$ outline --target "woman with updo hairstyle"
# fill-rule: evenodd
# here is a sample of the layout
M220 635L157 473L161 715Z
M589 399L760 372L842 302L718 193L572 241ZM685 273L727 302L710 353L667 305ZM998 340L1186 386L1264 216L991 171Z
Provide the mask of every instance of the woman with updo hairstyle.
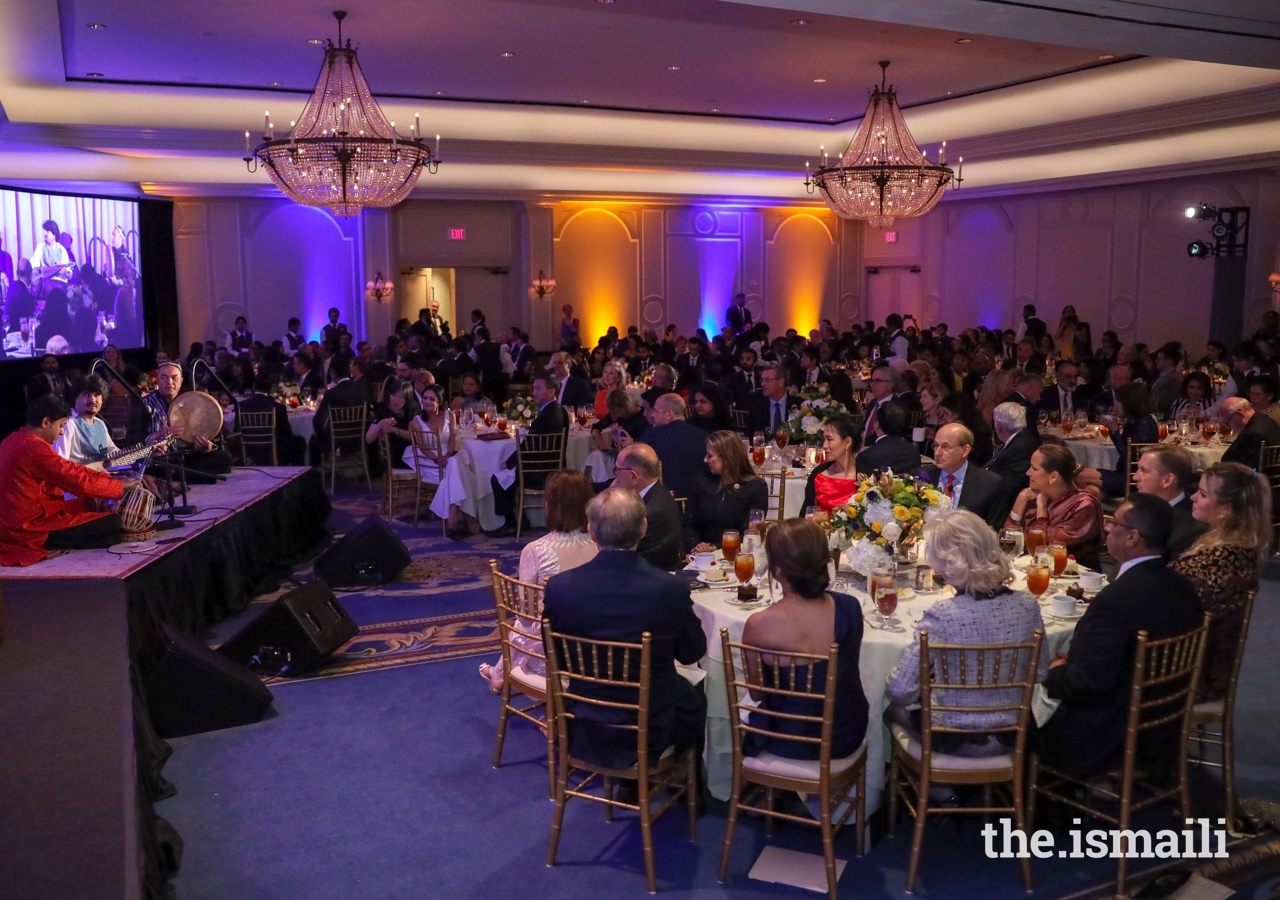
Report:
M927 631L931 643L970 645L1030 642L1044 625L1037 599L1024 590L1015 591L1006 586L1012 573L1009 562L1000 548L996 534L981 517L967 510L955 509L938 514L925 525L925 556L934 573L956 590L956 596L940 600L926 609L916 631ZM980 697L969 691L945 700L946 706L974 705L974 712L947 711L934 715L934 726L966 729L969 733L936 732L933 736L933 751L972 758L1009 754L1015 739L1014 732L989 733L984 730L1017 724L1016 711L986 712L982 706L1017 706L1021 699L1017 688ZM920 693L920 647L917 635L888 677L885 692L891 703L884 720L893 728L904 730L918 742L921 734L920 710L908 708L918 702ZM1036 681L1042 681L1048 672L1049 657L1042 647ZM953 665L960 664L959 653L955 653ZM966 661L970 666L977 662L975 656Z
M1271 516L1271 489L1265 478L1241 463L1218 462L1205 469L1192 499L1192 516L1206 528L1193 545L1169 566L1192 582L1205 610L1213 615L1205 651L1198 701L1202 702L1223 699L1229 687L1237 645L1242 635L1245 610L1258 592L1260 567L1266 557L1272 537Z
M1094 569L1098 567L1101 529L1101 509L1097 499L1075 482L1079 467L1073 454L1065 445L1045 443L1033 453L1028 473L1029 485L1017 495L1005 527L1027 530L1035 526L1046 531L1048 543L1063 542L1080 565Z
M747 531L751 509L768 509L769 493L767 485L752 469L739 434L727 430L714 432L707 440L704 471L691 487L686 506L684 525L686 548L691 552L703 552L719 549L724 530Z
M770 528L765 540L769 574L781 592L781 599L750 617L744 625L743 643L784 654L790 652L827 656L832 644L837 645L837 688L831 735L833 761L853 755L865 738L868 721L868 705L859 674L860 647L863 633L863 616L858 600L846 594L828 590L828 540L817 524L794 518ZM760 711L750 714L751 725L802 737L821 737L820 730L811 730L811 724L770 716L770 712L820 716L823 701L759 694ZM785 740L769 740L749 733L744 740L744 753L754 756L766 751L781 757L812 760L819 758L819 744ZM811 684L822 684L827 676L826 662L819 662L813 672ZM805 669L797 667L797 680L803 682ZM764 673L754 673L759 681Z
M840 414L831 417L823 426L823 447L827 460L814 468L806 484L803 508L815 507L828 512L837 507L846 504L856 491L859 479L855 466L855 456L861 448L861 429L848 414Z

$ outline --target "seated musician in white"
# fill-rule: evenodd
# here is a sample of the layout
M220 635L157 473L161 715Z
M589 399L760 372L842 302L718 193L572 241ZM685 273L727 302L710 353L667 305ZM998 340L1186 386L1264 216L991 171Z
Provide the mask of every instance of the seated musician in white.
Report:
M37 246L31 258L33 273L40 280L57 280L65 287L69 277L71 261L65 247L59 242L60 230L56 222L47 219L42 225L43 232L42 243Z
M96 375L77 380L72 386L73 414L67 421L62 434L53 446L58 455L72 462L84 465L101 461L110 453L118 449L104 420L99 417L106 388L102 379Z

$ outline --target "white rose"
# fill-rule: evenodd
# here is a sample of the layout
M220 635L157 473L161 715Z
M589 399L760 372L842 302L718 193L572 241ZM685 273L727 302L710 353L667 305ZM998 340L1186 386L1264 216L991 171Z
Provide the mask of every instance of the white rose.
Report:
M819 433L822 429L822 423L817 417L810 415L802 418L801 425L802 430L807 434L812 435Z
M526 419L533 419L533 412L531 408L526 407L523 411L522 416Z
M890 521L882 526L881 534L885 539L891 543L895 542L902 536L902 527L895 521Z

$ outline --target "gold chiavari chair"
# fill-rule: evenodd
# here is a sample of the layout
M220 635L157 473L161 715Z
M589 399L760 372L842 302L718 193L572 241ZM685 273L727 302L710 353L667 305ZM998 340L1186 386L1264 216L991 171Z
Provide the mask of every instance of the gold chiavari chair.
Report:
M745 434L748 426L749 418L749 411L735 408L731 410L733 418L734 429L740 433Z
M434 497L443 478L446 461L443 457L442 446L438 435L433 432L411 428L402 434L410 439L411 470L393 467L392 451L389 434L384 432L379 438L382 455L386 461L385 490L388 519L393 518L396 505L411 492L415 499L413 524L419 523L422 502L425 497L429 504ZM423 471L435 474L435 482L421 477ZM442 519L442 529L447 527L447 520Z
M546 676L536 673L535 668L545 668L546 656L542 646L542 614L543 588L499 573L496 559L489 561L501 643L503 670L500 713L492 764L495 769L500 767L508 720L514 714L546 732L549 796L555 795L555 739L549 707ZM513 657L521 653L531 661L523 665L513 665ZM531 664L534 659L542 664Z
M856 829L856 854L861 855L866 851L866 741L850 756L832 759L832 733L837 685L838 647L833 644L826 656L788 652L784 655L746 644L731 642L726 627L719 630L733 740L733 784L718 877L721 884L726 880L739 811L764 815L770 824L774 818L820 828L830 900L837 900L834 837L853 815ZM794 759L767 752L754 756L743 755L743 739L752 733L770 741L784 741L818 747L817 760ZM820 809L818 820L774 809L774 794L778 790L817 794ZM803 708L805 701L820 713L808 714L792 711L771 714L771 718L747 718L757 708L746 700L752 695L761 700L772 698L793 708ZM743 791L750 784L765 788L765 806L757 806L743 801ZM797 736L797 732L812 732L812 736Z
M917 741L901 724L891 726L891 756L888 791L890 828L895 828L899 801L905 805L915 820L906 885L907 893L914 891L925 827L929 813L966 814L1011 813L1018 829L1025 831L1029 817L1024 807L1024 764L1028 723L1044 631L1038 629L1030 642L980 645L930 644L927 631L920 631L921 738ZM941 753L932 747L937 734L962 735L974 730L943 723L977 709L984 714L1003 713L1014 720L1012 724L981 729L983 733L1012 735L1015 741L1009 753L983 758L971 758ZM932 784L983 786L983 804L978 807L930 807L929 790ZM1008 784L1012 802L1006 806L994 806L992 786ZM1028 858L1021 861L1026 891L1033 890Z
M372 490L372 483L365 446L364 436L368 411L368 403L344 407L337 406L329 408L329 455L323 464L329 475L329 492L333 492L336 485L336 475L340 461L355 458L366 477L367 486Z
M688 498L680 496L672 495L678 507L683 520L684 514ZM663 467L660 459L658 462L658 481L665 485L663 474Z
M548 620L543 620L548 683L559 752L555 788L555 809L546 864L554 866L566 803L570 797L604 804L606 821L612 821L613 808L629 809L639 814L649 893L657 892L652 833L652 823L681 800L686 802L690 840L696 842L696 755L693 747L678 752L670 746L654 761L649 756L649 736L652 635L644 631L640 644L592 640L553 632ZM627 768L610 768L570 756L569 733L577 716L588 712L593 727L635 733L636 762ZM614 798L614 782L621 780L636 781L638 800L633 804ZM650 798L668 788L668 796L655 811L650 809ZM599 795L589 789L598 783L604 788ZM611 697L608 701L597 698L596 693ZM617 698L635 696L634 703ZM580 776L572 788L569 782Z
M1271 489L1272 505L1272 530L1273 536L1271 548L1273 552L1280 552L1280 457L1280 445L1264 445L1261 449L1258 470L1260 474L1266 478Z
M560 431L549 434L529 434L519 440L516 491L517 495L516 526L515 538L519 541L526 509L544 507L543 497L545 492L542 487L529 487L530 481L541 486L550 474L564 468L567 432ZM531 504L530 499L540 501Z
M1206 615L1200 627L1186 634L1161 640L1151 640L1146 630L1138 632L1122 762L1121 766L1087 779L1070 776L1045 765L1033 754L1028 792L1028 819L1033 821L1038 794L1090 816L1110 823L1123 832L1129 832L1133 814L1161 802L1177 800L1184 820L1192 817L1187 775L1189 736L1195 698L1211 616ZM1178 729L1177 784L1162 787L1151 783L1135 766L1142 734L1176 725ZM1127 869L1126 853L1132 851L1132 838L1121 834L1115 895L1124 898ZM1114 814L1089 805L1092 799L1102 800L1117 809ZM1160 733L1149 736L1150 741L1168 740ZM1083 800L1077 796L1082 788L1085 792ZM1135 799L1135 791L1144 795Z
M447 384L447 399L451 400L462 393L463 377L450 377Z
M759 477L763 478L768 490L768 506L766 518L780 522L785 519L785 512L788 469L784 468L779 473L759 473Z
M1137 491L1135 479L1138 462L1142 454L1148 449L1159 444L1153 443L1139 443L1133 442L1128 445L1128 455L1126 460L1122 461L1126 469L1125 491L1124 496L1127 501L1130 494Z
M271 466L279 466L276 436L276 418L277 410L273 408L265 411L239 411L236 420L236 427L240 441L242 465L251 466L250 449L261 449L267 451Z

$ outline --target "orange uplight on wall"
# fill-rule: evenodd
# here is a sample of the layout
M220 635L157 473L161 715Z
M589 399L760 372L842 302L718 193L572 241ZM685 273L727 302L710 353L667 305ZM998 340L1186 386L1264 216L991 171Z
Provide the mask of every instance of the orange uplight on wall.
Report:
M802 335L816 327L822 316L822 306L828 283L834 283L836 247L826 226L816 217L806 214L798 214L788 218L778 229L773 240L766 245L766 295L770 300L770 323L776 333L785 328L796 328Z
M565 224L556 240L555 255L557 308L562 303L571 304L580 320L583 339L592 341L613 325L623 330L636 321L639 286L639 260L638 245L620 218L610 210L603 208L589 208L577 213Z

